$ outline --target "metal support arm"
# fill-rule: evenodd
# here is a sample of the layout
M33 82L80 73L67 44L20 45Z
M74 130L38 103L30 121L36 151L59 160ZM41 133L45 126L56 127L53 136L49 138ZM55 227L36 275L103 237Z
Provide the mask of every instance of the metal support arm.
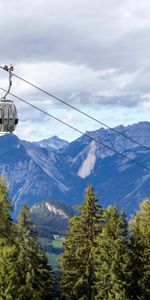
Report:
M7 91L3 97L1 97L1 101L2 100L4 99L4 101L6 97L9 93L12 85L12 76L13 76L12 72L14 69L12 65L9 66L9 67L6 65L2 68L9 73L9 86Z

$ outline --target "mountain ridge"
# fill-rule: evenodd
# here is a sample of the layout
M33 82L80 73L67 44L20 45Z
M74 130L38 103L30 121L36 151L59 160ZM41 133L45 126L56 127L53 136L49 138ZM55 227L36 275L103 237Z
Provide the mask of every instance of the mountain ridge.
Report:
M71 206L81 203L83 200L85 189L88 184L93 184L98 197L101 198L101 202L104 206L115 203L121 208L123 207L128 214L132 214L136 208L138 210L139 202L150 195L150 190L149 185L150 175L147 170L113 152L94 140L92 141L88 137L83 135L69 144L66 142L64 146L53 149L47 145L41 147L38 143L23 141L13 134L0 136L0 173L6 177L10 193L10 197L14 206L14 215L17 216L21 206L25 201L31 207L33 204L45 199L52 199L62 201ZM120 135L108 129L101 128L87 133L92 137L122 153L138 161L149 168L150 152ZM136 124L125 126L121 125L113 128L149 147L150 141L150 122L141 122ZM62 140L60 138L60 145Z
M50 200L46 200L33 204L35 205L31 206L30 211L31 219L37 228L38 232L44 236L46 237L53 234L61 234L61 235L66 233L69 223L69 219L75 215L75 210L65 204L61 202Z

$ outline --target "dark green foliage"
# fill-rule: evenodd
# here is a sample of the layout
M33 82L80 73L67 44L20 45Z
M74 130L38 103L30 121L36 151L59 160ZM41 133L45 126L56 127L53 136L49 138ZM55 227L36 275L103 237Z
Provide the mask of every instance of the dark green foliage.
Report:
M18 254L15 244L9 244L2 245L1 243L0 248L0 299L18 299L19 294L18 293L20 285L20 280L18 272L18 267L19 267L17 262Z
M19 282L18 271L18 266L16 262L18 253L17 254L17 250L14 239L14 234L13 225L12 221L10 217L11 210L11 206L9 201L8 198L8 194L6 185L4 180L1 176L0 179L0 299L15 299L17 292Z
M97 205L91 185L87 191L84 205L78 206L81 214L71 219L69 232L65 242L65 251L61 258L62 280L62 299L69 300L85 299L104 300L110 300L114 299L121 300L146 300L150 299L150 211L150 200L144 200L139 210L130 222L130 231L124 213L119 213L116 207L110 206L102 212L102 211Z
M133 270L132 291L133 299L139 299L141 300L150 299L150 199L145 199L147 200L144 200L140 207L140 211L137 212L130 222L131 232L131 238L132 256L133 264L132 268Z
M109 206L105 212L105 223L102 231L99 235L97 239L97 247L95 250L95 256L97 268L96 275L96 283L97 295L96 299L106 299L110 300L112 299L125 300L129 299L130 295L130 288L131 274L130 263L129 244L128 229L127 222L125 218L124 214L119 214L116 207Z
M12 222L10 218L11 209L11 205L8 199L8 193L4 178L0 176L0 238L9 238L12 226Z
M139 210L130 222L130 231L124 214L118 212L117 208L110 206L104 210L99 206L92 186L88 187L83 205L78 206L79 214L73 217L70 221L69 231L64 244L64 252L61 257L61 296L59 292L59 275L54 279L52 269L48 265L47 258L39 246L33 225L30 219L30 215L28 207L24 205L19 216L18 223L14 224L10 217L11 211L11 207L8 197L7 187L4 180L0 176L0 300L49 300L53 299L76 300L149 300L150 298L150 200L144 200ZM53 286L55 282L55 290L53 294ZM53 246L58 244L53 241Z
M20 272L19 276L21 281L20 295L21 295L19 299L30 299L41 300L48 299L52 296L53 277L51 268L48 265L47 259L44 253L42 252L32 229L32 225L30 219L29 210L26 205L24 205L18 219L17 230L18 237L17 238L17 242L19 254L18 257L18 261L20 268Z
M103 213L101 208L98 204L92 186L89 186L86 193L85 197L85 201L83 205L77 206L80 211L80 215L73 217L70 222L70 226L68 235L66 238L64 246L64 253L61 258L62 282L62 298L70 300L70 299L77 300L90 300L95 299L95 290L94 286L95 276L95 266L93 254L93 250L95 246L96 236L101 232L102 228L102 217Z
M13 300L29 300L27 299L45 300L52 299L53 277L52 270L48 265L47 258L40 248L35 235L32 230L33 226L30 221L29 209L24 205L20 214L18 224L14 224L10 218L11 206L7 197L8 195L7 188L4 179L0 177L0 299Z

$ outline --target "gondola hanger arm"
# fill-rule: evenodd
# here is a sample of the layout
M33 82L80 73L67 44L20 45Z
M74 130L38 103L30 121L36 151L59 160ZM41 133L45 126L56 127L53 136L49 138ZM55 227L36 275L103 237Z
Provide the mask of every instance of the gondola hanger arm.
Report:
M8 89L4 96L0 98L2 99L0 100L5 100L7 95L9 94L12 84L12 76L13 76L12 72L14 69L13 65L11 63L10 66L4 65L4 67L1 67L1 68L9 73L9 84Z

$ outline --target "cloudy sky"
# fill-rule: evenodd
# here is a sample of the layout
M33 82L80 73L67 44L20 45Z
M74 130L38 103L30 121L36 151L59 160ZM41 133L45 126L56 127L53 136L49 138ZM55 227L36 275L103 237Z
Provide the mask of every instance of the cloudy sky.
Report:
M15 69L15 73L75 106L110 126L125 125L141 121L149 121L150 97L150 0L144 0L54 0L0 0L0 65L13 63ZM77 137L77 133L19 101L14 98L19 114L19 122L16 132L19 137L28 140L38 140L56 135L60 137L71 141ZM13 83L12 92L84 132L88 130L94 130L100 127L96 122L91 121L53 99L36 90L28 85L13 77ZM0 87L7 88L7 73L0 69Z

